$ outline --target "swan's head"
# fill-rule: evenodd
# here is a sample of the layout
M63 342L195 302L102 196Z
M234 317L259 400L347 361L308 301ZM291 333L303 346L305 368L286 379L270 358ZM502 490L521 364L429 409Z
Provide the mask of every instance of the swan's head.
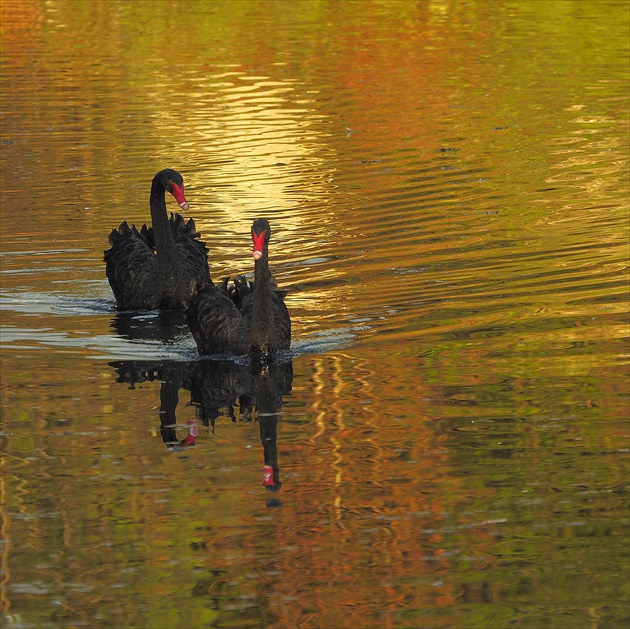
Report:
M253 251L252 253L254 260L258 260L262 257L265 247L269 240L271 233L270 225L266 219L256 219L253 224L251 231L253 243Z
M182 210L188 210L189 206L184 195L184 185L182 176L176 171L172 169L165 169L159 173L160 179L164 188L174 196L178 204Z

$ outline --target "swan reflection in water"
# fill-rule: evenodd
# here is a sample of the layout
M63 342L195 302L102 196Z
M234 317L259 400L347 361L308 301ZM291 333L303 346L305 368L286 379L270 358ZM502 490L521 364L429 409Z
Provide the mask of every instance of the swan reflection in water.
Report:
M118 382L125 383L132 389L140 383L160 382L160 432L165 445L171 450L180 450L195 445L199 436L199 423L214 430L217 417L229 416L233 422L258 420L264 455L263 484L268 491L278 491L282 485L279 476L277 441L277 424L283 407L283 397L291 392L293 376L292 360L286 359L270 362L251 361L247 359L213 359L189 361L117 361L108 363L115 369ZM125 338L158 340L172 343L182 331L172 317L172 313L149 318L120 312L114 319L112 326ZM176 413L181 389L190 391L190 401L196 410L196 418L185 422L189 432L184 439L178 439Z

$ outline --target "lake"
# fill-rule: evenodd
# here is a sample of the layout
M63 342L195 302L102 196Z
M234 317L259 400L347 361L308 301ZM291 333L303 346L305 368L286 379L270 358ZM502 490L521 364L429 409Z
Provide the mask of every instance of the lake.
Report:
M101 628L301 627L344 628L523 627L560 629L626 627L629 621L628 490L630 186L628 160L629 4L624 0L479 0L249 1L4 0L0 6L2 89L1 287L2 503L2 625L23 628ZM182 312L118 312L102 263L110 232L122 222L149 223L149 189L154 174L167 166L183 174L190 216L207 244L213 279L253 271L249 229L253 218L267 217L273 229L269 261L292 316L293 348L266 369L254 369L244 359L200 359ZM180 210L168 194L168 211Z

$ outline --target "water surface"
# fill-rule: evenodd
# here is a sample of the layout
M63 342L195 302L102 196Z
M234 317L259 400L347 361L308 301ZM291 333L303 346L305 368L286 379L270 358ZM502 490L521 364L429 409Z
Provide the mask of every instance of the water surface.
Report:
M628 4L614 1L424 2L250 2L2 1L2 122L1 381L3 422L2 609L4 621L18 627L551 627L623 627L628 623ZM294 344L271 373L253 373L246 361L199 360L181 314L117 314L101 260L109 232L122 221L147 222L150 178L167 165L183 173L191 215L209 246L213 277L252 270L248 232L252 217L265 216L273 224L272 266L293 317Z

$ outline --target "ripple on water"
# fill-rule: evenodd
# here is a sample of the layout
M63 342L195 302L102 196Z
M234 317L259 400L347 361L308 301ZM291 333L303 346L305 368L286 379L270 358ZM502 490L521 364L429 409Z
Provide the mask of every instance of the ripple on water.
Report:
M2 2L2 294L2 436L7 495L3 509L3 600L16 626L275 626L298 627L621 626L627 619L627 348L628 282L627 2L368 2L289 3L179 3L175 22L172 2ZM199 358L182 314L118 313L102 265L109 232L124 219L139 226L148 221L150 178L167 165L183 172L191 216L207 245L214 278L252 270L250 220L262 214L272 222L271 267L292 313L294 343L281 365L292 363L292 387L276 425L250 411L251 396L236 396L230 377L247 363ZM279 466L282 488L268 492L268 459ZM211 374L201 388L184 381L185 369Z

